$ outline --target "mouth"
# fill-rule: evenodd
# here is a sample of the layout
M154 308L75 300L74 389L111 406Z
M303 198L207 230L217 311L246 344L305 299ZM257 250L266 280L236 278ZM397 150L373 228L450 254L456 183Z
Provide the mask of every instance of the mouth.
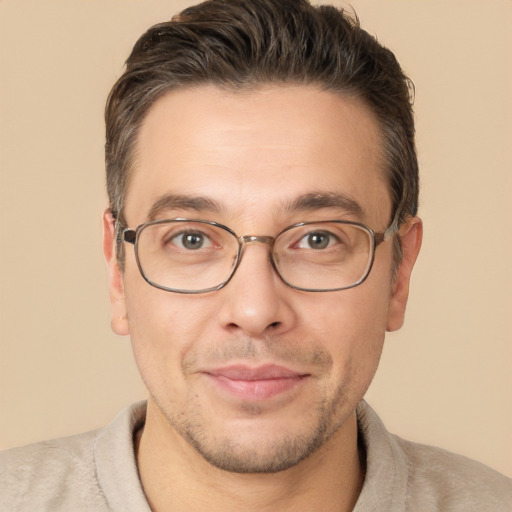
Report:
M274 365L265 365L254 368L243 365L235 365L206 371L203 373L222 391L237 398L249 401L261 401L270 399L276 396L281 395L292 390L302 383L310 375L305 373L300 373L285 367Z

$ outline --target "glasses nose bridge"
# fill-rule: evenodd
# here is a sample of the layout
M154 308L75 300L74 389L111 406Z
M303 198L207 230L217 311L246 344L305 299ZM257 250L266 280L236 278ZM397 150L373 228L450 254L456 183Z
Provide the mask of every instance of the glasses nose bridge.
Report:
M262 235L261 236L253 235L245 235L238 238L239 242L242 247L249 243L262 243L268 246L271 251L275 241L275 237Z
M267 246L268 260L273 268L273 269L277 271L273 253L274 249L274 245L276 237L263 235L260 236L256 235L247 235L238 237L239 247L239 254L237 263L233 271L233 275L238 268L241 262L246 244L259 243L263 244Z
M238 239L242 245L247 244L253 242L258 242L262 244L273 244L275 239L277 239L273 236L261 235L245 235L243 236L239 236Z

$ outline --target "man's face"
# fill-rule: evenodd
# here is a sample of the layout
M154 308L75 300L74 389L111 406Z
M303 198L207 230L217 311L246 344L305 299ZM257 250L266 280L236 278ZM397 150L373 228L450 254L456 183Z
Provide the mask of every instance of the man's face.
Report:
M367 280L358 287L341 291L313 293L291 289L280 280L269 262L267 245L257 243L246 245L239 268L229 284L218 291L194 295L171 293L149 286L139 273L132 246L126 245L125 272L121 274L109 249L114 331L130 335L137 364L150 394L150 410L170 436L193 446L204 458L220 468L240 472L273 471L293 466L331 438L352 414L374 375L382 349L385 330L399 328L405 306L409 267L393 282L392 242L384 242L376 251L374 266ZM208 85L169 93L151 107L138 137L134 171L127 194L124 214L131 229L151 219L191 218L211 220L227 225L239 235L275 235L285 227L299 222L341 219L363 222L376 231L383 231L391 220L391 202L380 160L380 131L370 110L359 101L309 87L269 86L253 92L231 93ZM313 194L324 199L315 203L297 201ZM357 204L359 209L343 207L347 199Z

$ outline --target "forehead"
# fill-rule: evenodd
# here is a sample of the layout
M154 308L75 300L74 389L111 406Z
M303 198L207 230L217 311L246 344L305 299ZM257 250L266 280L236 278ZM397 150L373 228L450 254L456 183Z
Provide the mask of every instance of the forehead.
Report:
M137 139L133 171L127 191L125 210L129 222L145 222L154 205L166 195L205 197L214 201L219 212L237 216L261 216L263 211L277 215L299 197L309 194L340 194L357 204L369 223L380 216L390 217L390 200L384 172L381 168L381 139L380 130L371 110L360 100L321 90L315 87L282 85L262 87L256 90L237 92L224 90L214 86L203 86L172 91L161 98L151 107L142 125Z

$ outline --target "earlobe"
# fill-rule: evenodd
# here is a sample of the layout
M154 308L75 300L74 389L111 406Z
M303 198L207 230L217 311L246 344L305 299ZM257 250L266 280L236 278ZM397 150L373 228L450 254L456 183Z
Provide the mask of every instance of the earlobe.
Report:
M402 259L396 273L395 279L393 283L388 314L387 331L396 331L403 325L409 290L410 279L413 268L421 247L423 231L421 218L413 217L403 225L398 236L400 236L402 251Z
M108 208L104 213L103 218L103 252L107 264L109 288L111 307L111 327L114 332L119 335L129 335L129 324L127 316L126 302L124 292L123 274L118 264L116 252L115 221L111 212Z

